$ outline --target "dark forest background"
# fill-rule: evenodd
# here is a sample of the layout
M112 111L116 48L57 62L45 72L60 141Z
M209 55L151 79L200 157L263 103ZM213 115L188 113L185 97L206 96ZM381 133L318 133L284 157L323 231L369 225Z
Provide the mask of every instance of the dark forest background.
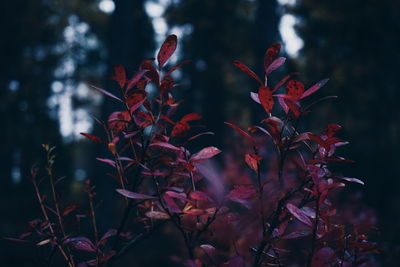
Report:
M260 71L265 48L275 41L281 41L279 25L282 16L293 15L297 21L295 28L304 45L291 59L284 72L298 71L307 86L328 76L332 80L318 95L338 95L340 99L318 106L305 122L309 128L319 131L328 123L337 122L344 126L343 138L353 143L344 152L344 156L357 161L339 169L348 176L362 178L366 183L361 197L369 207L375 210L380 228L379 243L385 251L380 257L384 267L399 261L400 221L400 174L398 165L400 144L400 81L398 77L400 68L400 2L393 0L293 0L283 4L273 0L113 0L32 0L4 1L0 2L0 217L0 237L18 235L26 228L25 223L37 216L38 211L29 177L29 171L32 164L43 159L42 142L57 145L58 157L56 167L58 176L66 176L64 197L75 201L82 198L81 190L82 180L90 178L97 183L99 195L111 200L104 202L101 214L102 229L110 228L114 193L106 174L108 170L95 160L103 151L79 136L79 131L97 132L90 114L104 119L115 107L87 86L91 84L113 91L115 84L109 80L113 64L123 64L132 75L141 60L154 56L155 50L167 33L176 33L179 38L180 59L192 59L193 63L184 68L181 74L182 87L179 96L186 99L184 106L187 111L204 114L204 124L218 135L208 141L221 147L230 131L223 125L222 121L234 121L241 125L247 125L258 120L258 109L254 109L248 94L257 85L232 66L232 60L237 59ZM0 240L0 266L33 266L36 252L28 246ZM150 14L151 8L158 5L164 6L160 14ZM147 257L149 252L144 252L141 257Z

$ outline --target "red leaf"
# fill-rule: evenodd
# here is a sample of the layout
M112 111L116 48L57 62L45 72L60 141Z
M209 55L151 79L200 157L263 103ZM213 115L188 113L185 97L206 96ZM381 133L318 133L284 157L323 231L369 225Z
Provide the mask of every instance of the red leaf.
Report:
M266 51L264 57L264 70L266 71L279 54L280 53L281 45L280 43L273 43Z
M122 65L118 64L119 65L114 66L114 70L115 72L114 76L111 77L111 79L117 81L119 85L121 88L124 87L125 83L127 82L126 78L126 74L125 69Z
M145 75L152 81L156 84L158 85L159 83L159 75L156 69L152 64L152 61L153 63L154 59L148 59L143 61L142 61L139 67L140 70L147 70L147 71Z
M271 90L266 86L260 86L258 90L258 96L261 104L267 113L271 113L274 103Z
M192 155L190 159L190 160L194 161L198 161L207 159L211 158L220 153L222 152L218 148L211 146L209 147L203 148L202 150L197 153Z
M295 205L288 203L286 206L286 207L291 214L300 221L309 226L312 227L312 223L311 221L304 212L295 206Z
M79 207L79 204L75 203L73 204L71 204L65 208L63 212L63 216L65 216L69 214L77 208Z
M155 199L155 197L138 193L133 192L128 190L122 189L116 189L117 192L122 195L128 198L133 199L144 200Z
M302 99L312 94L318 90L323 86L329 81L329 79L325 79L318 82L318 83L314 85L302 94L301 99Z
M199 137L205 135L214 135L214 133L212 132L204 132L199 134L198 134L189 138L187 142L191 141L198 138Z
M192 113L185 115L181 120L182 122L186 122L195 120L199 120L203 117L202 116L196 113Z
M330 138L334 136L335 136L336 133L342 129L342 126L336 124L330 123L332 124L328 124L327 127L326 127L321 135L324 135Z
M169 195L165 194L164 193L163 198L165 203L168 209L171 213L181 213L182 211L177 205L175 202Z
M213 202L213 201L206 193L199 191L192 191L190 194L190 198L194 200L209 202Z
M184 65L191 62L193 60L184 60L173 67L164 75L167 76L168 76L176 70L180 68Z
M296 100L301 98L304 92L304 85L302 82L295 80L291 80L286 84L287 92L288 96L293 99L297 99Z
M253 139L249 134L233 124L227 122L223 122L227 125L232 128L238 133L247 139L250 143L254 145L255 143Z
M295 118L298 118L300 116L301 112L296 102L290 99L284 98L284 101L285 103L288 107L290 111L292 111L293 114Z
M162 67L165 63L175 51L177 46L177 36L173 34L168 36L162 45L159 52L157 56L157 59L159 67Z
M129 108L130 108L136 104L142 101L147 95L146 91L145 91L139 90L141 91L135 91L131 93L127 96L126 103Z
M109 128L114 132L112 133L118 134L123 130L125 129L129 122L131 118L130 119L130 115L128 111L125 111L121 112L115 112L110 115L108 119L108 124Z
M64 244L67 244L72 243L73 245L76 249L91 252L96 252L96 248L93 244L88 238L84 237L77 237L73 238L69 238L64 241Z
M286 76L274 86L273 91L274 92L278 89L285 83L294 75L297 73L292 73Z
M235 61L232 63L242 71L248 75L252 78L256 80L261 86L263 83L257 75L249 68L244 64L239 61Z
M160 89L160 94L163 95L167 92L171 90L174 86L174 79L170 76L164 76L164 77L161 82Z
M128 85L126 89L126 93L134 86L138 83L138 82L144 75L148 70L142 70L138 72L131 78L131 79L128 84Z
M276 59L267 67L267 69L265 71L265 75L267 76L271 73L277 69L285 63L286 59L285 57L280 57Z
M121 99L112 94L105 90L92 85L91 86L92 88L100 92L101 93L106 95L112 98L121 102L124 102Z
M94 135L87 133L81 133L83 132L79 133L84 136L90 140L96 142L101 143L99 144L104 144L105 142L100 138Z
M190 127L188 123L187 122L179 121L174 126L172 130L171 135L175 137L184 137L190 129Z
M258 162L263 158L260 156L250 154L246 154L245 157L245 161L248 166L253 170L256 172L258 172Z

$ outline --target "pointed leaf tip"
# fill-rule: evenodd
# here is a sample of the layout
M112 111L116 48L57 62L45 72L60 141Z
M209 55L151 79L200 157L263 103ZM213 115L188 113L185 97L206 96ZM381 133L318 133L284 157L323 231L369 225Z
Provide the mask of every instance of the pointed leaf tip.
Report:
M157 56L157 59L159 67L162 67L175 51L177 46L177 36L173 34L168 36L162 45L159 52Z

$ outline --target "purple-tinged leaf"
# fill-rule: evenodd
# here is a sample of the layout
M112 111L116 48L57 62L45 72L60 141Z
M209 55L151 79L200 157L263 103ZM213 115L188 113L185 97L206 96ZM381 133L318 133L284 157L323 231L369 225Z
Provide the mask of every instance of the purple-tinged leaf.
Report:
M280 57L276 59L267 67L267 69L265 71L266 76L267 76L271 73L277 69L285 63L286 59L285 57Z
M105 90L92 85L91 86L91 87L101 93L110 97L123 103L123 101L119 98Z
M263 83L257 75L248 67L244 64L239 61L235 61L233 62L234 66L238 67L241 71L245 73L249 76L254 79L261 85L263 85Z
M198 134L189 138L187 141L188 142L198 138L199 137L205 135L216 135L212 132L205 132Z
M104 141L99 137L88 133L85 133L81 132L80 134L84 136L90 140L98 143L103 144L106 142Z
M311 231L307 230L303 230L305 231L298 231L292 232L288 234L281 237L283 239L292 239L301 238L307 236L311 234Z
M258 94L259 93L251 92L250 93L251 98L256 102L256 103L261 104Z
M286 207L291 214L300 221L308 226L312 227L312 223L308 216L307 218L307 216L306 213L295 206L295 205L288 203L286 206Z
M257 192L253 185L239 185L229 192L229 198L246 199L248 199L255 195Z
M212 146L204 148L202 150L197 153L192 155L190 159L190 160L194 161L205 160L213 157L221 152L222 151L217 148Z
M72 244L76 249L91 252L96 252L96 248L91 241L91 240L85 237L77 237L73 238L69 238L64 241L63 244L67 244L72 243Z
M361 180L356 178L344 177L339 177L340 179L350 182L357 183L363 185L364 185L364 182Z
M251 144L255 144L255 143L251 135L250 135L246 132L241 129L233 124L231 123L225 122L223 122L227 125L232 128L238 133L247 139Z
M179 152L181 151L181 149L171 144L164 142L158 142L150 144L150 147L158 147L167 149Z
M114 167L116 166L114 161L109 159L100 158L96 158L96 160L106 163Z
M146 217L153 219L168 219L170 218L168 214L164 212L158 211L149 211L145 213Z
M166 62L169 59L176 49L177 45L177 36L173 34L168 36L162 45L159 52L157 56L157 59L159 67L163 67L163 66Z
M322 80L317 83L311 87L303 93L300 99L302 99L312 94L318 90L323 86L329 81L328 77L327 79Z
M199 191L192 191L190 194L190 198L194 200L209 202L214 202L206 193Z
M38 246L42 246L51 242L51 239L47 239L43 240L37 243L36 245Z
M133 192L128 190L122 189L116 189L117 192L122 195L126 197L131 199L144 200L156 199L155 197L138 193Z

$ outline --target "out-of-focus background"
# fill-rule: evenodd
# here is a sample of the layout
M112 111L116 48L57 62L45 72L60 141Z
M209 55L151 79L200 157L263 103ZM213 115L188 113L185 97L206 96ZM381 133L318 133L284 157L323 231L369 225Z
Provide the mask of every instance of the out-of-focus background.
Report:
M344 156L355 160L356 164L347 164L339 170L348 176L362 178L366 183L361 196L367 205L375 210L380 228L379 243L385 251L380 257L384 266L395 265L399 255L400 195L399 151L400 147L400 81L398 73L400 69L400 1L389 0L154 0L21 0L17 1L0 1L0 215L0 236L18 236L26 227L26 222L39 216L28 172L32 164L43 159L42 142L57 145L58 156L57 175L66 177L66 199L80 199L82 181L89 178L97 181L99 195L107 196L113 188L107 187L107 169L93 159L103 153L98 147L80 136L80 132L99 132L93 121L93 116L105 118L115 107L88 86L93 84L117 93L114 83L109 80L113 64L123 64L131 74L137 69L140 61L155 55L155 50L169 33L177 34L179 41L178 55L172 58L173 62L183 59L194 60L180 74L182 84L177 95L186 99L185 109L189 112L198 112L204 115L204 123L217 134L211 141L221 147L230 131L223 125L222 121L234 121L243 126L256 122L259 118L259 111L249 97L249 92L257 89L254 82L231 65L232 60L238 59L261 73L264 50L273 42L280 41L284 44L284 52L290 61L279 75L295 71L300 72L302 81L308 86L326 77L332 78L317 96L338 95L339 99L319 105L305 122L305 126L320 132L327 123L337 122L345 127L341 136L352 143L342 151ZM28 245L0 240L0 266L33 266L35 255ZM104 202L103 221L107 221L107 209L112 208L112 203Z

